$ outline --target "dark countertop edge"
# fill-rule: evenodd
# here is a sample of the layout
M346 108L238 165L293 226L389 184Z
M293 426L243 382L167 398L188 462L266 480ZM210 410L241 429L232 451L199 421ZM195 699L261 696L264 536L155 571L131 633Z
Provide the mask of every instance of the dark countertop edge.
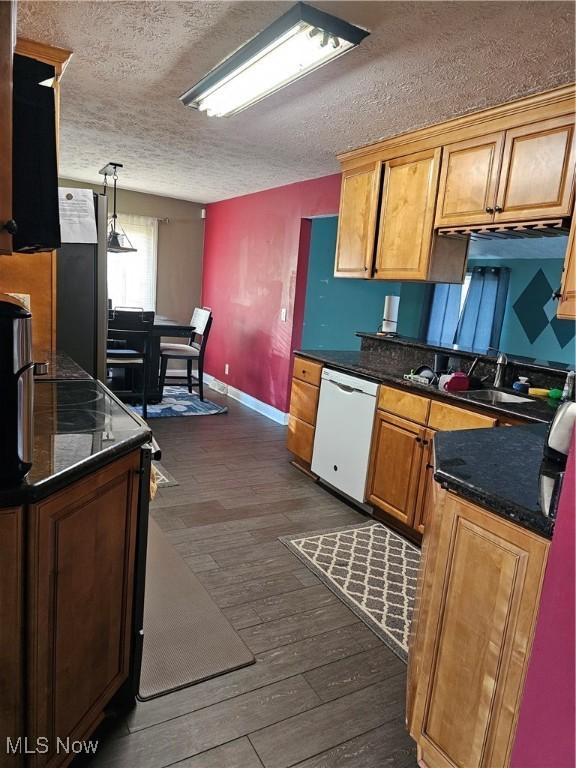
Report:
M538 416L532 416L504 404L496 405L470 399L453 392L442 392L436 388L423 385L383 372L368 373L353 366L330 359L329 355L324 355L320 352L300 350L295 350L293 354L323 363L334 369L349 373L376 383L386 383L393 384L422 395L448 401L461 406L475 407L483 411L511 418L518 418L531 423L548 423L552 421L554 413L550 412L550 418L545 418Z
M499 352L489 350L476 352L465 349L458 349L430 344L419 340L401 336L386 336L372 332L357 331L355 335L361 338L369 338L388 343L393 343L438 353L443 353L453 357L464 357L472 359L479 357L491 362L496 362ZM553 361L538 363L532 362L528 359L516 356L511 353L505 353L508 359L509 364L520 367L538 371L550 372L554 374L562 375L573 369L572 365Z
M20 506L40 501L56 492L102 468L113 461L144 445L152 436L151 430L147 427L119 443L104 449L84 460L42 481L29 485L24 484L10 489L0 490L0 508L11 506Z
M472 485L441 470L437 470L434 474L435 481L441 484L446 490L454 492L456 495L474 503L493 514L525 529L532 533L548 540L552 540L555 520L542 517L542 525L536 528L533 515L519 505L491 494L485 489L479 489Z

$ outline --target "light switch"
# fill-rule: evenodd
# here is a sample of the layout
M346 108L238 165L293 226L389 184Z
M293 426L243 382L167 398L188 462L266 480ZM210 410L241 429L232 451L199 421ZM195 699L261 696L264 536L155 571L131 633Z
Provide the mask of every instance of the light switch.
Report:
M284 306L281 310L281 320L282 322L286 322L287 318L287 308L285 307Z

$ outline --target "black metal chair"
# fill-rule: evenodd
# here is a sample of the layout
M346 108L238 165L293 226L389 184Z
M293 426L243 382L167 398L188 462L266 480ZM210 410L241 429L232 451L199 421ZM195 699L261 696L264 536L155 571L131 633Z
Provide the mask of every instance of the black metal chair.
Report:
M145 312L141 310L119 309L110 311L108 323L107 369L119 368L132 372L141 373L137 378L141 386L136 387L132 375L131 390L115 391L120 398L130 399L136 396L141 400L143 418L147 419L147 410L151 337L154 321L155 312Z
M210 308L196 308L191 319L191 324L193 331L188 344L168 343L160 343L160 390L162 395L166 379L178 379L182 376L167 376L167 368L169 360L185 360L187 365L187 372L186 376L188 391L192 393L192 387L198 387L200 400L204 400L203 385L204 357L213 318ZM192 376L192 366L195 361L197 366L197 377Z

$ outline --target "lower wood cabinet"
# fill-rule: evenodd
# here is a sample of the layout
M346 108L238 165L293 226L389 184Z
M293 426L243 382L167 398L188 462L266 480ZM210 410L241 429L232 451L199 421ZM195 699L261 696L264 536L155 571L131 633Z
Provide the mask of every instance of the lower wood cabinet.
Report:
M373 434L372 453L368 486L368 501L407 525L412 526L417 504L422 462L424 453L426 429L414 423L379 410L376 415Z
M27 656L25 683L26 707L25 731L31 744L41 737L48 738L49 750L44 754L28 755L25 765L57 767L67 764L73 756L55 752L56 738L87 739L102 718L105 706L127 678L129 672L134 563L135 555L140 455L136 452L120 459L80 481L27 509L26 632L24 640ZM0 527L5 515L0 512ZM22 729L10 734L22 735ZM4 615L1 632L4 638Z
M419 765L423 768L505 768L509 764L524 680L532 642L548 549L547 541L447 491L438 489L425 540L426 551L420 574L417 605L412 624L408 682L408 727L418 746Z
M576 213L573 217L567 247L564 264L557 316L562 319L576 319Z
M304 465L307 470L311 465L322 369L322 364L296 355L294 361L290 405L290 412L287 435L287 449L293 453L298 464Z
M22 508L0 509L0 563L3 571L0 580L0 767L14 765L14 757L7 754L5 738L9 735L22 734L23 722L24 691L19 683L23 678L23 667L24 661L22 624L23 604L23 516L24 512Z

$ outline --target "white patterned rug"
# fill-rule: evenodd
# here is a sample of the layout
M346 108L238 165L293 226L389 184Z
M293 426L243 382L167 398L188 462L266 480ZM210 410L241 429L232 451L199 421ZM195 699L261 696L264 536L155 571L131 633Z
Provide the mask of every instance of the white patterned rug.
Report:
M303 536L299 534L279 539L347 605L403 660L407 660L409 630L416 588L420 556L420 550L402 537L380 523L362 524L318 532Z

